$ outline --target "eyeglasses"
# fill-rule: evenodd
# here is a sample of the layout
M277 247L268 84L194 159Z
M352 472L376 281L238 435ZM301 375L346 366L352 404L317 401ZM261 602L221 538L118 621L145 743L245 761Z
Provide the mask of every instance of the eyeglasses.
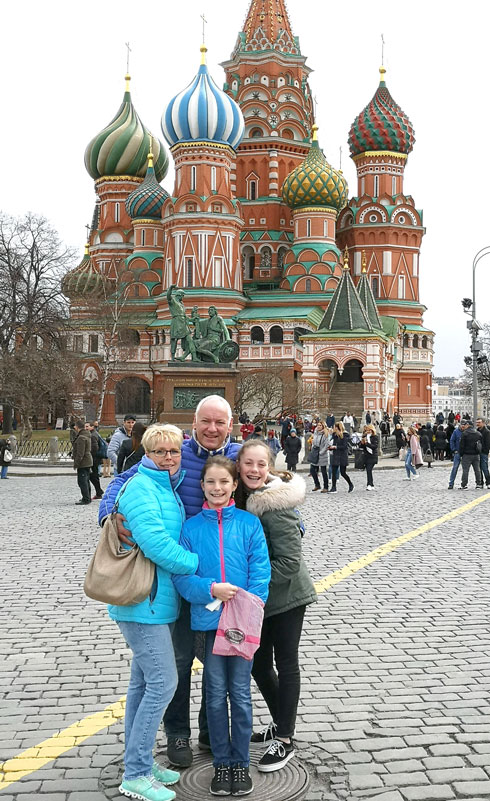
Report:
M172 457L170 458L175 458L181 455L181 451L176 449L164 449L160 450L153 450L149 452L152 453L158 456L158 457L170 455Z

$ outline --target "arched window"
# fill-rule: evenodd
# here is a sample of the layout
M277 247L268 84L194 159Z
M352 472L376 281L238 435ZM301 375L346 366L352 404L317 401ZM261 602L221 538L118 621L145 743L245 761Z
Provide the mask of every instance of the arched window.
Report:
M249 199L251 200L255 200L257 195L257 185L256 181L250 181L249 186Z
M118 223L120 222L120 204L121 203L117 202L115 204L115 222Z
M116 415L123 415L128 413L132 413L136 415L150 415L150 388L147 382L142 379L135 377L128 377L120 381L116 384L115 403L115 409Z
M284 260L288 250L288 248L284 247L280 247L278 251L277 260L277 265L278 269L282 269L284 265Z
M408 334L404 334L403 339L403 346L404 348L409 347L409 339Z
M311 279L306 279L305 284L305 292L307 292L307 293L311 292Z
M256 127L250 130L250 138L256 138L261 137L263 136L263 132L261 128Z
M253 279L253 276L255 264L255 252L251 246L245 246L242 251L242 262L244 279L249 280Z
M259 326L253 326L251 330L251 344L262 344L264 341L264 333L263 329Z
M145 246L145 245L146 235L145 237L146 232L145 229L141 229L140 236L140 242L141 246Z
M118 333L118 341L121 346L131 347L132 346L136 346L140 344L140 337L138 331L134 329L126 328L122 328Z
M416 333L413 337L413 345L411 345L415 348L418 348L419 346L419 338L417 334Z
M308 238L311 237L311 219L307 219L306 222L306 235Z
M193 258L186 258L185 272L186 286L189 287L193 287Z
M272 252L271 248L267 246L263 248L260 252L261 259L260 264L261 269L270 269L272 262Z
M377 198L379 193L379 178L378 176L374 176L374 189L373 194L374 198Z
M283 344L283 330L281 326L275 325L270 330L270 344Z
M196 184L197 170L195 165L191 166L191 178L190 187L191 191L195 191L196 189Z
M374 276L371 280L371 286L374 298L378 298L379 296L379 279L375 277Z
M216 191L216 167L212 165L211 170L211 191Z
M427 336L423 336L422 338L422 342L421 346L423 349L427 349L428 347L428 340Z

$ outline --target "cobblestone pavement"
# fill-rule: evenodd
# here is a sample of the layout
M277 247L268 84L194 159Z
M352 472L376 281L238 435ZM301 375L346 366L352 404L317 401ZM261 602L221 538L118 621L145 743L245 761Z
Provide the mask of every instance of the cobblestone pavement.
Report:
M307 530L304 541L305 555L315 580L324 577L389 541L445 514L447 520L332 586L307 613L302 644L302 694L297 727L297 744L312 778L306 801L340 801L344 799L374 799L378 801L426 801L462 798L472 801L490 798L490 563L488 558L490 498L451 519L448 513L488 494L471 489L465 492L447 490L449 465L430 472L423 468L418 482L403 482L403 469L375 472L376 492L365 492L365 475L354 473L355 491L349 495L341 478L336 496L309 492L303 514ZM123 754L121 719L75 746L66 732L40 751L23 752L119 700L127 689L128 655L115 624L108 620L104 607L83 597L82 585L85 566L97 540L96 507L75 507L78 494L75 477L48 476L40 478L14 478L1 486L3 547L0 661L0 762L21 755L15 764L27 772L21 780L0 785L0 801L45 798L51 801L103 801L106 797L100 776ZM268 722L264 704L256 696L256 725ZM193 718L197 716L200 676L195 676ZM39 753L48 761L36 770ZM6 776L12 778L12 761Z

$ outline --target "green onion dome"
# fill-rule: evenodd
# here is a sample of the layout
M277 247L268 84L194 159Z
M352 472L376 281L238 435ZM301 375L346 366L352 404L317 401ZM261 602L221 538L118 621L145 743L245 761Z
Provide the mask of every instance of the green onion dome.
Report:
M162 207L165 201L169 196L156 180L155 172L153 164L153 152L148 153L148 165L145 178L142 184L130 193L126 201L125 206L129 216L133 219L139 218L160 219Z
M380 67L380 83L372 99L356 118L351 127L348 139L351 156L355 157L365 152L388 151L407 155L412 151L415 140L414 130L411 122L405 113L392 97L384 81L385 67Z
M119 176L144 177L146 172L147 154L150 148L150 132L145 128L133 106L129 89L130 76L126 74L126 89L122 103L117 113L110 123L92 139L85 151L85 167L95 181L103 176ZM154 138L153 144L155 176L158 182L164 178L168 169L168 157L161 142Z
M297 209L304 207L321 207L339 211L346 205L348 194L348 188L347 183L341 171L335 170L328 162L317 141L317 126L313 126L313 141L309 152L304 161L287 176L282 187L282 199L290 208Z
M62 291L64 295L70 299L86 295L95 296L102 294L104 287L104 278L97 268L92 262L89 255L89 246L87 242L85 248L85 252L81 262L77 267L64 275L62 279Z

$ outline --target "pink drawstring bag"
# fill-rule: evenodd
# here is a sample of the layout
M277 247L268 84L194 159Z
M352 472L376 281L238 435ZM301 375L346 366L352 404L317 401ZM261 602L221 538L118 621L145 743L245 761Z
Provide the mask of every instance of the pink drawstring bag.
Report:
M264 612L264 604L259 597L239 587L235 596L225 603L220 618L213 648L213 654L225 656L240 656L249 661L253 659L254 654L260 644L260 638Z

